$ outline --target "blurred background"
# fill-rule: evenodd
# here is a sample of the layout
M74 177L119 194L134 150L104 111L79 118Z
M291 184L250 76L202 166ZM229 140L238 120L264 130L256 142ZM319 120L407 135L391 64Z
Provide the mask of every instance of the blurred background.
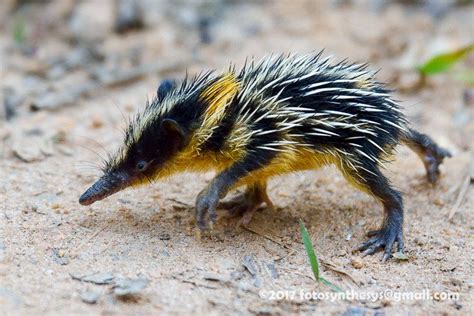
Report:
M181 79L186 74L212 69L226 69L231 62L241 66L247 57L260 58L269 53L304 53L323 50L336 59L370 63L372 69L379 69L377 78L392 87L414 126L427 133L456 155L445 166L449 171L434 194L425 192L423 169L417 158L402 148L391 178L402 190L418 196L407 198L410 217L419 217L406 230L423 222L421 230L440 233L434 248L441 249L436 262L423 257L418 266L431 266L453 272L452 265L465 265L460 279L469 279L471 274L465 252L451 249L468 233L468 212L457 211L460 218L458 227L446 222L445 208L464 196L473 177L474 127L474 4L472 0L259 0L88 0L84 1L64 0L51 1L1 0L0 5L0 209L0 287L0 306L21 307L32 313L51 310L85 312L83 303L99 301L107 312L124 307L115 301L99 299L106 291L97 286L95 300L83 294L92 289L70 278L71 271L114 269L123 275L144 275L153 282L160 280L142 303L153 302L144 311L168 310L168 304L182 300L176 294L189 290L189 285L175 280L185 267L197 275L196 262L215 271L231 272L235 253L219 252L219 260L205 260L212 243L197 245L184 219L191 218L194 196L210 177L177 179L147 188L128 191L88 208L80 208L77 203L78 196L100 173L100 159L120 144L125 121L153 97L160 81L166 78ZM370 199L352 191L338 174L317 173L317 181L293 177L282 186L272 185L270 192L285 211L268 217L277 223L282 236L298 236L297 216L309 218L322 207L337 208L331 201L337 200L343 209L326 218L323 211L313 223L322 232L335 231L339 236L325 244L323 235L319 244L326 257L354 272L350 262L350 250L340 256L337 249L349 249L346 228L355 225L359 241L366 226L353 223L345 210L353 208L361 214L375 207ZM219 306L222 310L259 313L260 309L247 309L232 301L235 289L222 299L201 300L201 289L190 292L189 301L182 302L182 311L205 310ZM410 283L405 279L387 280L389 273L377 264L370 272L380 281L364 284L393 288ZM259 252L251 247L261 241L247 241L254 235L242 234L224 241L223 249L233 249L237 242L246 242L236 253ZM451 276L436 271L420 277L420 288L450 281ZM305 268L305 257L294 255L277 262L280 266ZM442 303L428 306L432 311L450 313L459 306ZM400 276L425 273L409 265L397 267ZM262 303L255 295L246 294L241 297L247 307ZM427 220L422 213L426 204L441 210ZM413 248L433 241L421 236L418 245L409 234L407 244ZM296 311L309 306L288 304L281 310ZM279 279L283 287L293 284L294 276ZM378 222L380 210L374 209L373 224ZM336 250L329 246L335 239L342 242ZM261 313L279 311L272 306ZM319 197L309 198L312 192L319 192ZM315 206L307 205L305 201L315 201ZM171 206L169 213L159 211ZM438 232L451 231L449 236Z
M225 68L231 61L239 65L248 56L260 57L271 52L307 52L325 49L327 54L356 61L369 62L376 68L382 68L379 78L403 93L414 92L424 87L426 81L420 67L438 54L450 53L455 55L446 67L426 70L426 75L447 71L451 64L465 58L472 50L474 27L473 0L401 0L397 1L375 0L314 0L310 1L268 0L255 1L221 0L194 0L190 1L140 0L35 1L5 0L0 3L0 18L2 22L2 120L9 120L30 111L56 110L76 105L84 98L113 93L113 89L151 77L157 86L160 78L168 76L182 77L185 69L194 72L211 68ZM472 55L450 79L466 86L473 83ZM464 47L465 53L458 54Z

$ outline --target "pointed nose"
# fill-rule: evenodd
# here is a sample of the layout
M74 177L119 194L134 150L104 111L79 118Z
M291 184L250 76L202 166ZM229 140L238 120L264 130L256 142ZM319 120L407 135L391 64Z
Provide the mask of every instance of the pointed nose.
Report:
M129 177L126 173L113 172L104 175L89 188L83 193L79 199L79 203L82 205L89 205L95 202L103 199L127 187L129 182Z

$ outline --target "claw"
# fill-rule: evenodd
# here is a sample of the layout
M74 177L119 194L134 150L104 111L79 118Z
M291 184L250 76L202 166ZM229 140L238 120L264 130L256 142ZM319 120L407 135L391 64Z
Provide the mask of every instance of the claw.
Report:
M247 187L246 191L242 194L232 199L232 200L219 203L218 207L221 208L227 209L227 218L233 218L241 216L237 224L237 227L242 226L240 225L246 226L249 224L253 216L264 202L268 208L273 208L273 205L268 196L266 192L266 185L262 184L255 184Z
M200 230L208 230L208 221L207 219L208 215L211 223L215 223L217 219L217 215L215 211L216 206L218 201L218 197L214 194L211 193L207 190L203 190L199 195L196 202L196 206L195 215L197 224Z
M238 220L237 227L240 227L241 225L246 226L248 226L251 221L253 217L253 216L258 209L258 205L252 207L247 209L244 213L239 221Z
M450 152L446 149L442 148L435 144L433 144L433 148L427 151L423 159L427 173L427 178L430 183L436 183L440 175L439 166L443 163L444 158L448 158L452 156Z
M209 216L210 221L213 223L215 223L217 220L217 214L213 208L212 208L208 210Z
M371 246L373 247L370 247L363 252L362 253L362 257L368 256L369 255L373 255L378 249L378 247Z
M364 257L368 255L372 255L383 247L383 242L379 240L377 240L377 241L362 253L363 258Z
M375 237L368 240L368 241L361 244L355 249L358 251L363 251L370 247L373 244L377 241L377 238Z
M380 234L381 230L373 230L366 233L367 238L368 237L372 237L377 235Z
M238 207L238 205L243 201L237 201L237 198L236 198L229 201L223 201L219 202L217 207L218 209L222 209L229 210L229 213Z
M363 257L375 254L378 250L384 249L384 253L382 257L382 262L386 261L391 257L392 253L392 249L395 242L397 242L397 247L398 251L403 252L404 245L403 240L403 234L400 226L387 225L383 228L379 230L374 230L367 233L369 240L363 243L356 248L357 251L361 251Z
M401 253L403 253L404 249L404 244L403 239L397 239L397 251Z
M197 220L197 224L200 230L202 231L207 229L207 224L205 220Z

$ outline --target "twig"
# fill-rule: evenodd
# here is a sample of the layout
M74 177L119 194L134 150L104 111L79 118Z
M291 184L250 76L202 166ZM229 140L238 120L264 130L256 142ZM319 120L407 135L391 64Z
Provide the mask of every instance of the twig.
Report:
M279 267L279 269L284 270L293 274L294 274L306 277L314 281L315 281L315 279L313 275L306 274L286 267Z
M345 276L348 278L358 286L360 285L360 281L358 281L351 275L347 272L338 267L337 267L332 263L326 261L322 259L320 259L321 263L328 269Z
M90 237L85 240L77 247L71 252L71 257L76 257L78 251L89 242L94 238L101 232L106 229L108 225L104 225L104 226L96 230Z
M280 256L280 257L273 260L278 261L279 261L292 255L297 251L296 249L289 246L276 239L272 236L267 235L260 232L248 226L240 226L247 230L258 235L267 239L277 244L286 249L291 250L284 255L285 256Z
M462 183L460 187L460 190L455 203L449 213L448 220L452 220L453 217L458 210L462 203L469 187L471 181L471 177L469 173L467 175Z
M193 206L189 204L178 200L173 198L168 198L167 201L170 201L181 205L187 208L193 208Z
M245 229L249 231L265 238L287 249L294 251L294 252L297 251L297 250L287 245L271 236L264 234L248 226L241 226Z
M182 278L175 275L170 276L179 281L197 286L198 288L202 287L212 289L218 289L221 287L215 287L211 285L193 280L187 279ZM243 288L239 287L237 283L233 281L229 280L219 280L218 282L225 286L232 287L254 295L258 295L258 293L257 293L251 289Z
M205 283L195 281L191 280L182 279L175 276L172 277L179 281L185 283L191 284L198 287L202 287L210 289L218 289L219 287L212 286Z
M296 249L292 249L292 250L286 253L285 255L278 258L274 259L275 261L279 261L284 259L288 257L293 255L296 251Z

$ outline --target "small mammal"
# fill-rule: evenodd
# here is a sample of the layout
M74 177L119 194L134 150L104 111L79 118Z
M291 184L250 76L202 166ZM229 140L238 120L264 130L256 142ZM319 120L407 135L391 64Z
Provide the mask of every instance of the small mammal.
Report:
M392 155L395 146L401 143L406 144L421 158L426 168L428 181L434 183L439 177L439 166L450 153L436 144L430 137L410 127L399 106L391 97L388 89L374 79L374 74L364 65L342 62L334 64L320 54L267 56L258 62L250 61L238 72L233 66L225 73L206 72L193 78L186 78L180 83L165 81L159 86L156 97L129 124L122 146L106 163L103 176L81 196L79 202L83 205L89 205L127 187L148 183L150 179L160 179L182 171L202 172L212 170L218 172L210 184L201 191L196 200L195 217L200 230L206 229L209 221L217 221L216 208L229 191L243 185L247 186L244 195L222 204L233 215L242 216L243 223L248 223L256 210L263 204L272 205L266 191L266 181L273 176L335 164L347 180L357 188L372 195L382 203L384 208L383 222L379 230L368 232L369 239L358 248L366 256L384 248L383 261L389 259L395 242L399 251L403 251L403 197L392 186L379 169Z

